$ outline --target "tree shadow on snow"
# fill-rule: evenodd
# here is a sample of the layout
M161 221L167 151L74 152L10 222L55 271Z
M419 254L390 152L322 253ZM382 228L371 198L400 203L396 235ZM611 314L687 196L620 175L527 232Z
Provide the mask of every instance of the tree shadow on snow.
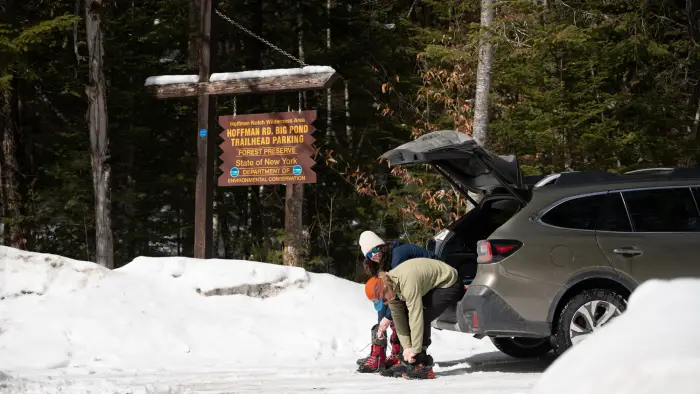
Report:
M464 359L448 361L435 361L435 363L440 369L449 368L448 370L434 372L436 376L450 376L466 374L477 372L527 373L542 373L556 359L555 355L551 352L543 357L531 359L519 359L511 357L498 351L493 352L480 353ZM459 368L451 369L451 368L459 366Z

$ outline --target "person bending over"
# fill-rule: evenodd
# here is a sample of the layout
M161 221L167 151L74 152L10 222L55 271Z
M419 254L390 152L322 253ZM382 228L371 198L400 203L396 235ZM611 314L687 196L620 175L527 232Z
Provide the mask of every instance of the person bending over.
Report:
M359 244L365 259L363 264L365 271L371 277L365 286L366 295L371 299L369 293L379 272L391 270L407 260L422 257L435 259L436 257L433 253L415 244L407 244L397 240L386 242L372 231L365 231L360 235ZM357 360L359 373L373 373L390 368L400 363L402 359L402 349L395 329L393 325L391 312L388 306L383 304L375 304L375 309L378 313L378 323L371 328L371 346L370 355ZM386 332L391 327L392 334L389 340L391 344L391 355L386 358L386 349L387 345Z
M403 349L402 356L406 363L399 363L382 372L383 376L405 377L413 379L429 379L434 377L432 357L427 354L427 350L431 343L431 322L439 317L449 306L457 303L464 294L464 286L458 279L458 271L442 261L428 258L415 258L406 261L388 272L381 272L366 293L378 306L388 303L400 344Z

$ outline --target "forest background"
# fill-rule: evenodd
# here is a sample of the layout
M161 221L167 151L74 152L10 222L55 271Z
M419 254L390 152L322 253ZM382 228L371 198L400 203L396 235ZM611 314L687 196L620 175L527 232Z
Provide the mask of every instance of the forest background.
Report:
M116 268L139 256L193 256L194 198L197 126L196 99L156 100L143 85L148 76L196 73L197 0L4 0L0 5L0 90L2 245L94 261L96 229L94 170L88 106L97 77L104 80L106 104L104 111L109 140L100 182L108 182L109 218ZM377 161L382 152L430 131L444 129L473 132L481 5L480 0L219 0L219 10L263 38L309 64L333 66L341 76L330 91L305 92L302 107L319 110L316 134L318 183L305 186L303 258L305 269L356 279L360 254L356 243L360 232L370 228L385 237L421 244L469 208L464 199L426 168L391 169ZM690 0L494 0L495 16L490 28L493 50L487 146L496 154L516 154L526 175L573 170L625 171L656 166L694 166L699 157L697 135L700 124L700 5ZM284 237L284 186L217 188L215 195L215 257L281 263ZM293 60L214 14L216 72L299 67ZM298 109L298 93L218 97L218 115L256 113ZM103 34L98 50L89 45L97 19ZM100 51L104 62L91 70L90 58Z

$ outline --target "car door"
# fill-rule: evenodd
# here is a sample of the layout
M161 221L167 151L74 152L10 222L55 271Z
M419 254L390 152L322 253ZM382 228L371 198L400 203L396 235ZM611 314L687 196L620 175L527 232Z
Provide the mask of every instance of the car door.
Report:
M700 214L690 187L659 187L620 191L631 223L630 231L597 231L597 239L602 250L617 272L639 284L650 279L667 279L679 277L700 277L700 261L697 257L697 246L700 242Z
M598 247L595 234L597 223L608 199L607 192L572 196L539 213L532 219L541 226L533 231L522 236L528 247L519 251L521 258L505 260L501 263L505 270L516 275L547 282L560 286L565 285L572 277L603 272L614 274L614 270ZM532 264L533 261L545 261L540 264Z

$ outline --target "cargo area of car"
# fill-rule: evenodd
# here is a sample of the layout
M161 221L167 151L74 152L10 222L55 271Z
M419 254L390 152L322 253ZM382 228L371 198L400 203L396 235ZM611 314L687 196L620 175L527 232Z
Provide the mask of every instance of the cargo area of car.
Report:
M473 209L449 227L450 233L441 246L435 251L439 257L458 271L461 281L469 283L476 275L478 266L476 246L478 241L487 239L489 235L505 223L521 209L521 204L512 196L504 194L485 198L479 207ZM448 308L437 320L433 322L433 326L440 329L457 330L456 305Z

